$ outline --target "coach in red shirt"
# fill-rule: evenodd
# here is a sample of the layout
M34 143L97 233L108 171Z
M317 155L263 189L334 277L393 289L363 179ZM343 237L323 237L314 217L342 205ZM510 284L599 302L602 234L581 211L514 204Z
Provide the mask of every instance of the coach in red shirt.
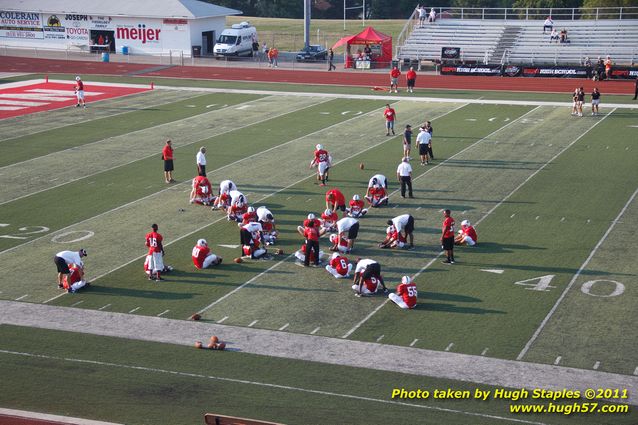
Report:
M172 174L174 169L174 162L173 164L174 156L174 150L172 146L172 143L170 139L168 139L162 151L162 158L164 162L164 167L165 181L167 184L175 181Z
M305 244L305 251L304 266L308 267L310 263L311 250L314 250L314 265L317 266L319 265L319 230L315 224L313 220L309 221L307 226L304 230Z
M451 211L447 208L444 213L444 219L442 227L442 234L441 238L442 248L446 251L447 259L442 263L449 264L454 264L454 257L453 251L454 245L454 228L455 222L451 215Z
M416 76L417 76L416 72L414 71L414 67L410 67L409 71L406 73L407 85L407 91L411 93L412 93L415 85Z

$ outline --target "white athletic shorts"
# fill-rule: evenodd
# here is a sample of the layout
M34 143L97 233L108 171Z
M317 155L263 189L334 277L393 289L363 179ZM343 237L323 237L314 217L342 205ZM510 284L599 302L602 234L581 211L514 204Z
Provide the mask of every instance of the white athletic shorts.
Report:
M395 293L390 293L388 296L389 299L403 309L409 309L408 305L407 305L401 297Z
M323 161L318 163L318 172L320 175L324 175L327 171L329 167L329 165L327 161Z
M215 263L218 259L218 257L214 254L209 254L204 260L203 264L203 268L207 268L211 266L211 264Z
M153 252L150 259L149 266L149 270L151 270L154 272L159 272L163 271L164 268L163 257L162 253Z
M78 90L76 93L77 100L84 100L84 91L82 90Z

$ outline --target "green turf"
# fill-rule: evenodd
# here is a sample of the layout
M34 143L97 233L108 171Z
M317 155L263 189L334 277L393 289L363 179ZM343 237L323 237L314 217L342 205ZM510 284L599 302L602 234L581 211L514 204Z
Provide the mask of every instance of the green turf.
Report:
M508 413L508 403L503 401L449 400L402 400L403 404L393 403L390 396L393 388L420 389L491 390L495 387L395 373L272 358L235 352L213 352L187 347L2 325L0 331L3 385L12 390L0 392L0 404L7 407L131 424L185 424L201 423L203 414L208 412L295 424L380 424L384 423L411 424L507 424L522 423L619 425L634 423L636 413L612 415L513 415ZM388 358L373 361L394 361Z
M114 114L77 124L71 124L42 133L37 133L2 141L3 155L0 161L0 167L59 151L76 147L160 125L173 122L211 111L205 107L210 104L225 105L233 105L257 99L257 95L219 94L210 94L192 93L192 97L174 102L147 107L143 96L128 97L128 103L116 108L109 108ZM74 111L77 119L77 115L96 113L103 106L99 102L80 112L74 108L66 108ZM47 139L48 143L42 143L43 136Z

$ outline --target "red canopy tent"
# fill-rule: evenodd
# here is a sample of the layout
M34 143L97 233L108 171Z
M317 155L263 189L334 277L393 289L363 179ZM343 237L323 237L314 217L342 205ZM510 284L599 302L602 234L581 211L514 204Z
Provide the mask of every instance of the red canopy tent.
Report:
M369 45L372 50L372 62L380 63L389 66L392 59L392 37L378 31L371 27L368 27L358 34L341 38L332 48L334 49L346 44L346 52L345 67L352 67L353 63L353 55L356 55L357 51L352 52L351 45L360 46L360 50L363 50L363 46Z

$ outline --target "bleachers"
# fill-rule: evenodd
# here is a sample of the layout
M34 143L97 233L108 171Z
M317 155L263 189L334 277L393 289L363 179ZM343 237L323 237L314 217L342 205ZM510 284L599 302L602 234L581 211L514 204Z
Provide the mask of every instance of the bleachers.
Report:
M583 62L586 56L593 60L599 57L611 56L614 63L628 65L638 63L638 20L574 20L554 21L554 27L559 33L562 28L567 29L569 43L549 43L549 33L542 34L543 22L538 20L513 20L443 19L431 24L427 24L422 28L416 26L403 45L397 48L397 59L439 60L442 47L461 47L461 60L500 64L504 58L506 63L521 64L578 64Z

